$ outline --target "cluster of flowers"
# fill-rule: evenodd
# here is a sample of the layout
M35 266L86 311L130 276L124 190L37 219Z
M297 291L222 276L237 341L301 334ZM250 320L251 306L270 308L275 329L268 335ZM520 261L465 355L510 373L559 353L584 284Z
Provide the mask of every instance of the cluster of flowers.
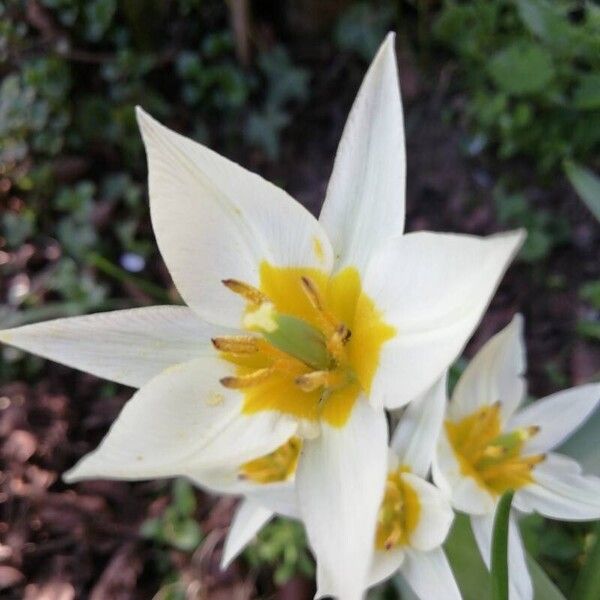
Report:
M148 156L151 217L161 252L186 306L161 306L64 319L0 332L1 341L140 390L128 402L101 445L64 476L68 482L91 478L138 479L184 476L208 490L244 496L231 527L222 558L226 567L275 513L302 520L317 561L318 596L359 599L367 588L399 570L420 599L461 598L442 546L457 510L469 514L480 550L489 565L493 512L502 493L514 489L514 507L521 512L537 511L550 518L586 520L600 518L600 479L583 476L576 462L551 452L592 413L600 400L600 385L575 387L523 408L525 362L520 315L488 342L470 364L447 402L446 371L465 346L524 236L520 231L486 237L423 232L403 234L405 171L404 128L393 40L390 34L373 61L354 104L340 145L319 221L283 191L206 148L163 127L139 108L138 117ZM509 554L511 599L532 599L533 592L515 519L511 520Z

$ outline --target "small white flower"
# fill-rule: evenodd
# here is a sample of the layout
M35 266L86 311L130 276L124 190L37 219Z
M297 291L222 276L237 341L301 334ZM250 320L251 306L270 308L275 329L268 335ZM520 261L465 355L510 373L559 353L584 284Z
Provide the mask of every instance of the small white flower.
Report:
M570 458L551 452L578 428L593 413L600 401L600 384L583 385L551 395L524 408L519 408L525 396L525 352L522 334L522 318L518 314L507 327L489 340L470 363L457 385L448 408L444 427L439 443L433 469L434 482L449 494L454 508L471 515L471 523L480 550L489 567L494 513L499 498L505 491L514 490L513 508L524 513L537 512L549 518L572 521L600 519L600 478L582 475L580 466ZM510 600L531 600L533 593L520 534L513 513L509 528Z
M86 478L140 479L235 471L243 464L273 451L295 435L304 441L295 479L300 512L317 559L319 573L342 600L358 599L367 579L379 504L386 477L387 425L383 407L401 407L431 386L461 351L485 309L503 273L521 243L522 231L485 238L447 234L417 233L403 235L405 167L403 120L392 34L382 46L367 73L344 131L319 221L282 190L201 145L172 132L138 108L138 117L148 157L151 219L161 253L187 307L156 307L59 320L0 332L0 340L94 374L141 389L128 402L99 448L79 462L67 476L70 481Z

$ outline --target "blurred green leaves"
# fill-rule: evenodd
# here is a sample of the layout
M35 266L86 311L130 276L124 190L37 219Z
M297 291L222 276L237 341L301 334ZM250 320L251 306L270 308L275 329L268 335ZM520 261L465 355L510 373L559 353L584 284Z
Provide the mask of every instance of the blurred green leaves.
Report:
M596 158L600 140L600 20L598 8L591 3L577 3L570 0L495 0L491 2L461 2L446 0L435 24L434 33L439 42L455 54L460 71L459 85L469 98L464 110L471 126L501 158L526 157L535 165L541 175L546 175L567 159L587 163Z
M245 550L244 555L251 567L258 568L265 566L274 569L274 580L276 584L282 585L296 575L302 575L306 577L313 577L315 572L313 560L308 550L303 526L298 522L282 518L276 518L264 527L258 535L256 541Z
M156 543L166 545L185 552L191 552L197 548L204 537L195 517L196 505L196 499L192 486L185 479L178 479L173 482L171 493L171 502L160 517L149 519L143 523L140 532L143 537L152 540Z

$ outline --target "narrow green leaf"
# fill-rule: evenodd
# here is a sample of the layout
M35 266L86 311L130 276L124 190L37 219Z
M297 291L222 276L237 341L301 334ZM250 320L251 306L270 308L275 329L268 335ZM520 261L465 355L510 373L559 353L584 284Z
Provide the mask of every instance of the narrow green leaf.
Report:
M574 600L597 600L600 596L600 522L598 522L595 529L596 539L588 555L585 563L579 574L575 587L573 596Z
M508 534L510 510L514 492L509 491L502 496L497 506L494 521L494 527L492 539L491 567L492 589L492 600L509 600L509 594L508 549Z
M548 576L538 563L528 555L527 557L527 566L532 579L534 591L534 600L566 600L562 593L550 579Z
M571 161L565 161L564 168L566 174L575 189L588 208L599 222L600 220L600 178L590 170Z

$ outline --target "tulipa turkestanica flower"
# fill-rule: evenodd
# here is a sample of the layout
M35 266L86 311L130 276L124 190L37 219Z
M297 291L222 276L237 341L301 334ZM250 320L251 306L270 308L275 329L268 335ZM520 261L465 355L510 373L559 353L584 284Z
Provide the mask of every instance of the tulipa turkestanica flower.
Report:
M571 521L600 519L600 477L583 475L577 462L565 456L552 452L592 414L600 402L600 384L583 385L560 392L521 408L526 388L524 374L526 366L522 317L518 314L509 325L489 340L469 364L458 383L449 404L433 467L434 482L448 494L455 509L471 515L472 528L482 555L489 567L494 514L498 500L505 491L514 490L513 508L522 513L537 512L548 518ZM519 530L513 513L509 526L510 600L532 600L533 591Z
M377 518L377 526L373 541L374 553L367 581L368 588L380 583L399 571L420 599L443 598L447 600L460 600L461 595L441 545L445 541L454 517L454 513L445 494L427 481L444 418L446 405L446 377L444 376L429 390L406 407L392 437L388 455L386 483ZM293 471L297 463L289 448L282 447L275 453L254 462L266 476L273 473L272 467L276 461L279 485L266 486L260 498L253 498L246 487L247 498L240 504L231 526L225 547L222 565L227 566L277 512L296 519L301 512L293 506ZM336 595L319 571L317 597Z
M405 171L404 129L393 37L390 33L370 66L346 124L319 221L282 190L203 146L165 128L139 108L137 114L148 157L150 212L159 249L186 307L163 306L65 319L0 332L1 341L108 379L140 388L126 405L100 446L66 475L69 482L87 478L143 479L181 475L205 483L218 472L247 478L243 465L269 455L297 437L302 446L295 475L296 503L317 560L319 581L333 594L344 600L360 598L367 584L379 509L387 474L388 432L384 408L403 406L432 386L463 348L524 236L520 231L483 238L463 235L424 233L403 234Z

